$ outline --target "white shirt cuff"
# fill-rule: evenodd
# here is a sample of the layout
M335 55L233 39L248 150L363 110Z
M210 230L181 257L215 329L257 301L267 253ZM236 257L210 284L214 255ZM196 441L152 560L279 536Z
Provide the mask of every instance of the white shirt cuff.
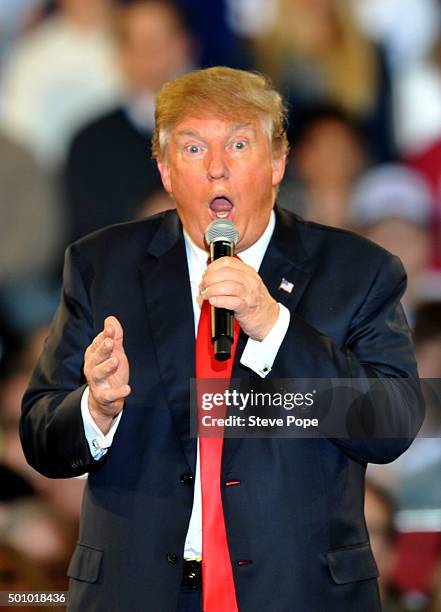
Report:
M88 405L89 391L89 387L87 386L84 391L81 400L81 410L85 434L89 445L92 456L95 460L98 460L106 454L108 449L111 445L122 415L121 411L114 420L108 433L104 434L99 428L91 416Z
M287 307L279 303L279 313L278 318L272 329L262 341L259 341L249 338L241 357L240 362L258 374L261 378L265 378L271 370L280 347L285 337L290 321L291 314Z

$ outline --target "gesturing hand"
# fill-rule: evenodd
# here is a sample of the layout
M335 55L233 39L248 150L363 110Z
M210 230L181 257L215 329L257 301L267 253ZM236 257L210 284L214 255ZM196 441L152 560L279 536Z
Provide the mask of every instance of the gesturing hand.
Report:
M119 414L124 406L125 398L129 395L131 390L128 384L129 376L129 367L128 360L123 347L123 329L117 318L113 316L105 318L104 329L95 338L86 350L84 364L84 372L89 388L89 410L93 419L104 434L110 429L113 418Z
M209 264L206 270L200 286L201 296L206 299L214 306L233 310L236 318L242 329L250 338L262 341L276 323L279 313L279 305L271 296L258 273L252 268L237 258L223 257Z

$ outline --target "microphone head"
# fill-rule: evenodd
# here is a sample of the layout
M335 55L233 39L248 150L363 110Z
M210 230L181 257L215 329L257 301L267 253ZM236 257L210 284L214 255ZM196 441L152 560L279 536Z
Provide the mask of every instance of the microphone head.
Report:
M212 243L221 240L229 242L235 246L237 244L239 237L238 230L232 221L225 219L216 219L209 224L205 233L205 238L208 245Z

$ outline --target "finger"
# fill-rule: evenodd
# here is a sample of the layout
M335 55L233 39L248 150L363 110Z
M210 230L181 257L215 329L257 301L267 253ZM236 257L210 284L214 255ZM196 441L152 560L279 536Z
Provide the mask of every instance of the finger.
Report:
M91 378L93 383L98 384L105 380L114 373L117 369L119 365L119 361L116 356L112 356L106 360L92 369L90 378Z
M204 275L200 287L201 292L213 284L225 280L235 281L248 286L248 287L257 286L259 282L259 278L256 273L252 268L244 270L238 270L228 266L225 266L216 270L207 270Z
M118 346L118 347L122 347L123 336L124 334L123 328L120 322L115 316L111 315L105 319L105 327L108 327L112 329L112 337L114 338L115 342Z
M237 259L228 257L224 257L209 264L205 270L204 277L213 273L227 270L231 271L235 271L241 274L248 274L255 275L256 273L254 269L243 262L237 260Z
M112 352L114 345L113 339L109 338L104 338L101 342L96 348L94 352L87 356L87 362L89 367L94 367L102 363L109 358Z
M244 299L234 296L215 296L209 299L209 303L213 306L220 308L225 308L233 311L239 315L247 309L247 305Z
M111 322L106 323L107 319L106 319L103 330L95 336L90 346L89 345L90 352L95 352L101 345L104 340L108 337L113 338L115 335L115 330Z
M131 393L131 389L129 385L125 385L118 388L112 388L100 389L93 394L97 402L106 405L123 400Z
M107 335L106 334L105 329L104 329L98 334L97 334L89 346L88 349L90 352L94 353L101 344Z
M111 350L106 354L102 355L100 352L90 353L86 351L84 365L84 373L89 384L96 379L94 375L96 368L99 368L102 364L107 362L111 357Z
M229 280L215 283L206 288L203 293L201 292L203 299L209 299L213 297L231 296L235 296L244 299L248 294L248 289L243 283Z

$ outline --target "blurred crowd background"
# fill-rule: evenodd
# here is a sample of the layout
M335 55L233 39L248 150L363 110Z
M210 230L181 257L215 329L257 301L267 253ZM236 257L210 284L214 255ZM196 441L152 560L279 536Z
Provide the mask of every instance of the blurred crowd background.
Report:
M220 65L261 71L269 75L288 103L291 153L277 203L308 219L356 231L401 257L410 279L403 302L415 339L420 376L433 382L424 432L407 453L391 466L371 466L368 471L366 518L381 575L380 586L386 612L412 610L441 612L441 445L439 384L441 377L441 2L437 0L25 0L0 0L0 590L67 588L66 568L76 537L84 479L48 480L27 466L21 450L17 429L22 395L41 348L58 301L64 249L73 240L108 224L143 217L174 206L162 189L150 152L155 94L165 81L193 68Z

